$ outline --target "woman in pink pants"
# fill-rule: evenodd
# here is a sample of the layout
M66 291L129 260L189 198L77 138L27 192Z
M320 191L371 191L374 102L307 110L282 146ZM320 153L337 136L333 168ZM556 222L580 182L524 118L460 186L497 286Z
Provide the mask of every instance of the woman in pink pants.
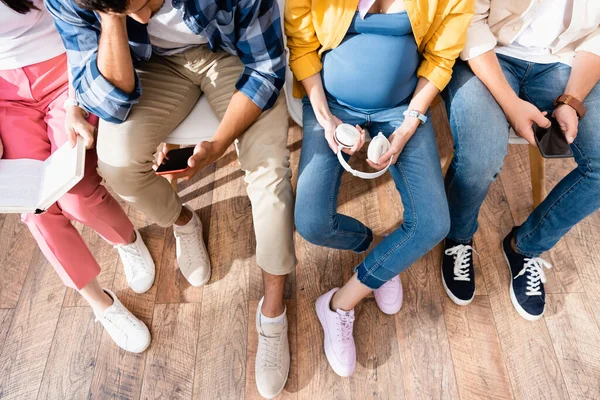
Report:
M95 151L92 147L97 119L81 108L70 91L65 50L51 18L44 8L42 0L0 0L0 158L11 159L26 158L44 160L66 142L75 143L77 134L83 137L87 147L85 176L77 185L44 213L39 215L27 214L22 217L45 255L66 285L75 288L89 303L97 317L118 346L128 351L140 353L150 345L150 334L147 327L127 310L112 292L99 286L97 279L100 267L71 221L76 220L90 227L116 247L123 263L128 284L135 292L143 293L152 286L155 274L153 261L139 234L117 202L101 184L101 179L96 171L97 160Z

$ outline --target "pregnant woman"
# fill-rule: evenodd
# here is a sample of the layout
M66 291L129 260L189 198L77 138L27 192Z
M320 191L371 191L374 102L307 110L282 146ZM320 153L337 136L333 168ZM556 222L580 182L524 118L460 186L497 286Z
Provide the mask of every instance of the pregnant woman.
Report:
M372 291L380 308L388 314L398 312L402 303L402 289L398 274L424 255L445 237L449 229L449 216L434 131L427 115L431 102L450 80L453 65L465 43L466 31L474 11L474 0L334 0L330 1L286 0L285 25L290 53L290 66L295 77L294 96L303 98L303 138L295 213L297 231L308 241L317 245L366 253L373 244L373 232L360 221L336 212L337 197L343 169L336 155L339 148L334 136L336 128L343 123L359 127L360 139L353 147L342 149L346 160L364 144L364 128L374 135L380 132L389 139L391 146L376 162L367 162L379 171L393 161L389 169L404 206L403 224L369 251L362 263L356 266L354 276L341 288L335 288L319 297L316 303L317 314L324 331L325 354L333 370L341 376L351 376L356 366L356 353L353 335L354 306Z
M123 263L128 284L136 293L146 292L153 284L155 271L152 259L139 234L117 202L101 184L101 179L96 172L97 157L92 147L97 119L79 107L74 95L70 93L65 49L50 17L41 0L1 0L0 5L0 158L14 159L24 158L45 160L58 148L69 141L74 144L78 135L83 137L88 149L86 156L85 176L74 188L44 213L39 215L27 214L22 217L45 255L65 284L76 289L88 302L101 323L119 347L132 352L143 352L151 342L148 328L127 310L111 291L101 288L96 277L100 271L100 267L71 221L76 220L90 227L116 247Z

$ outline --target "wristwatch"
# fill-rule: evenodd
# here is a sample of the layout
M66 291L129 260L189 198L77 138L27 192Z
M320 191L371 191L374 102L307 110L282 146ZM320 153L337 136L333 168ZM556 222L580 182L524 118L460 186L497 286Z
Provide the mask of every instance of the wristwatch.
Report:
M73 106L81 108L84 112L85 114L85 118L87 118L89 117L89 113L84 109L76 99L72 98L67 98L64 102L63 106L65 110Z
M411 117L416 118L420 121L420 125L422 125L426 123L428 118L427 117L427 116L415 110L410 109L405 111L404 111L403 115L406 117Z
M585 116L587 109L583 103L574 97L570 95L563 94L554 101L554 105L557 106L563 104L567 105L574 109L577 114L579 119L581 119Z

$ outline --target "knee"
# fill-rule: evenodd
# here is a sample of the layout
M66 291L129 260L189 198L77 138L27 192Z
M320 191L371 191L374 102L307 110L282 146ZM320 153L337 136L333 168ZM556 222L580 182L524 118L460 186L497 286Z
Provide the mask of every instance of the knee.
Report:
M118 135L111 132L107 132L107 128L100 132L97 146L98 164L98 174L113 188L118 192L126 191L130 188L134 188L139 182L143 181L145 176L149 176L154 174L152 167L154 161L153 156L156 149L149 148L147 143L143 143L143 141L135 141L128 133L123 131L130 124L122 124L114 126L118 133L122 134L123 138L117 138Z
M460 177L460 184L468 188L475 187L481 184L489 185L501 172L507 151L507 147L508 143L504 144L498 143L491 143L487 146L482 146L478 150L471 148L459 149L454 153L453 168Z
M320 212L312 207L306 207L306 204L299 203L297 198L295 209L295 216L294 216L296 228L301 237L310 243L321 246L325 246L329 238L334 233L332 227L332 220L327 213Z
M447 237L450 230L450 217L447 203L444 207L432 208L426 213L417 217L415 222L411 223L409 227L417 239L416 241L422 249L422 253L426 253ZM431 211L435 209L435 213Z

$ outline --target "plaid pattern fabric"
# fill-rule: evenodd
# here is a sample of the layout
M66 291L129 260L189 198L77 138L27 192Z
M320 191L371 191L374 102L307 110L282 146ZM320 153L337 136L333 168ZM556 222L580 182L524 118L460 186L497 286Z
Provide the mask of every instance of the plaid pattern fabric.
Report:
M284 83L286 62L279 11L276 0L171 0L174 7L183 9L184 21L193 32L206 37L212 51L225 51L240 58L245 67L235 87L247 96L261 109L266 110L274 104ZM46 0L46 6L53 17L66 49L77 100L88 111L107 121L117 123L123 122L142 93L142 88L136 74L135 90L131 93L126 93L118 89L102 76L97 67L98 46L101 29L100 21L94 12L81 9L71 0ZM127 17L128 38L134 62L151 59L152 49L146 27Z

